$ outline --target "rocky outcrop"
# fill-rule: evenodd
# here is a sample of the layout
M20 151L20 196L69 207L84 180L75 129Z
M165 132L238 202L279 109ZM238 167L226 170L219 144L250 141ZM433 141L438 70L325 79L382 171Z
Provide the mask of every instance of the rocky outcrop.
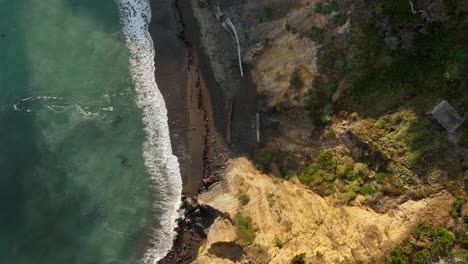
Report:
M211 207L226 214L217 218L212 226L206 229L207 239L195 263L234 263L230 260L210 253L210 248L221 241L242 244L237 234L236 215L241 215L251 219L255 236L252 245L246 247L246 253L243 257L243 261L251 260L255 262L255 250L263 249L269 263L288 263L296 254L305 253L307 263L352 263L358 260L366 260L373 256L377 257L388 252L395 244L401 242L410 230L421 221L440 223L448 222L450 218L447 209L454 199L448 192L442 192L432 197L417 201L408 201L382 215L364 206L345 206L335 205L307 189L303 185L288 181L280 180L261 173L246 158L238 158L230 161L224 180L214 186L207 192L199 196L199 203L203 206ZM248 202L240 202L240 196L248 198Z

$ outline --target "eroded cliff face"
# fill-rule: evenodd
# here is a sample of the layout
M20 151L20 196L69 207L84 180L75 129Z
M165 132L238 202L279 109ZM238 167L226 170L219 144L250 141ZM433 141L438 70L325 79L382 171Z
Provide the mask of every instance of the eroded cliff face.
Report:
M386 253L397 243L401 242L410 230L422 221L440 224L448 222L450 218L447 209L454 199L448 192L440 192L432 197L416 201L408 201L384 214L379 214L364 206L344 206L336 205L293 181L286 181L271 177L260 172L245 158L238 158L230 161L224 179L199 197L199 204L218 210L221 214L210 227L206 229L207 241L201 248L196 263L231 263L235 261L245 262L252 260L261 263L289 263L295 255L305 253L306 263L352 263L358 260L367 260L373 256L378 257ZM254 238L250 245L244 246L245 252L234 246L244 243L239 236L238 215L250 220ZM220 244L229 245L220 250L215 250Z
M254 44L245 51L244 61L252 66L251 74L253 81L256 85L257 93L265 99L263 107L270 109L277 107L291 108L305 105L307 101L307 92L311 87L317 73L317 46L311 38L300 32L307 32L311 26L321 27L327 22L325 17L310 15L310 8L316 1L295 1L293 5L289 6L286 13L270 20L259 24L247 30L247 35Z
M315 46L311 40L296 34L292 34L288 32L283 32L285 33L273 38L272 42L257 59L251 72L252 78L256 85L258 94L266 97L266 107L272 108L280 105L286 107L302 106L306 103L307 92L310 87L317 71L315 63L316 54L316 50Z

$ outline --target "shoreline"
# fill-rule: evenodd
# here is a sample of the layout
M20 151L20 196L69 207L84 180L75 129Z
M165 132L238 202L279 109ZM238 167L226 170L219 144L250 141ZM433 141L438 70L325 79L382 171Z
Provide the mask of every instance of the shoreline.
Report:
M256 145L254 124L256 107L255 100L256 91L249 77L241 78L238 70L237 55L232 37L222 29L221 22L211 17L210 7L193 7L194 2L174 0L175 1L150 0L153 15L149 30L155 44L156 79L160 90L164 96L168 110L172 146L180 164L183 183L183 204L182 208L185 212L185 217L179 221L176 238L171 251L158 263L186 263L195 260L200 245L205 236L203 228L210 225L217 213L197 205L197 196L208 189L212 184L221 180L228 159L239 156L251 156ZM232 121L231 146L226 143L229 103L232 99L234 101ZM207 28L214 31L211 35L219 33L215 41L205 35ZM224 68L215 67L216 60L223 61ZM204 14L194 13L205 8Z
M155 46L155 73L158 86L165 100L167 106L171 139L174 153L179 160L183 184L182 208L185 212L184 219L179 220L176 237L171 251L159 263L189 262L196 256L198 248L204 236L203 230L197 227L195 219L202 221L210 218L193 205L197 195L219 179L225 167L226 160L230 157L228 148L224 143L224 131L220 131L215 123L224 124L222 107L213 107L211 102L220 102L219 98L212 98L213 92L210 88L214 87L212 79L202 56L196 42L198 29L196 20L191 15L190 3L175 1L150 0L152 11L152 19L149 26L149 30ZM188 23L184 23L188 19L193 19Z

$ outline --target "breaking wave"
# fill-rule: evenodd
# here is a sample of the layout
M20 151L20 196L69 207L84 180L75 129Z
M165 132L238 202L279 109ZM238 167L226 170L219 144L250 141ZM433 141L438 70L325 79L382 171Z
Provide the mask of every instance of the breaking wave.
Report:
M154 209L158 215L161 227L154 230L152 237L152 245L146 252L143 258L142 263L155 263L166 255L171 248L176 234L175 230L181 204L182 183L178 159L173 155L170 139L166 106L162 95L157 86L155 78L155 67L154 62L155 52L152 39L148 31L148 26L151 19L151 12L148 0L115 0L119 6L121 22L127 45L130 51L130 72L134 81L138 107L142 109L143 115L143 121L147 137L143 147L143 158L148 171L153 181L153 186L160 199L154 203Z

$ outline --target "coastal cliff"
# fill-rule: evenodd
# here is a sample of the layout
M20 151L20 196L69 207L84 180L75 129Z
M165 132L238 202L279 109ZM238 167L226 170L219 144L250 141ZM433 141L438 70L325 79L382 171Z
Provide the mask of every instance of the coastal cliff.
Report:
M466 74L468 53L463 47L466 42L466 5L441 1L414 1L414 6L405 1L331 1L281 0L261 1L193 0L178 4L197 26L187 39L200 54L200 74L207 84L207 106L212 109L213 127L210 131L229 159L227 167L221 166L215 177L209 174L200 195L187 199L185 224L198 235L171 254L166 263L177 260L182 263L358 263L379 261L385 263L412 263L418 258L425 260L448 258L458 264L467 254L465 237L468 229L466 222L467 162L467 122L460 127L455 141L426 114L441 99L449 100L464 116L468 111ZM245 77L240 76L234 35L221 24L228 19L237 28ZM256 114L261 117L259 123L260 143L255 142ZM441 236L450 243L440 246ZM232 143L226 142L228 132L232 135ZM448 53L440 47L454 47ZM232 116L228 106L233 102Z
M307 189L295 180L289 181L275 179L260 172L245 158L230 160L224 179L207 192L200 195L198 200L201 206L208 206L222 213L206 231L207 235L206 241L200 249L197 259L194 263L232 263L236 261L253 261L253 263L287 263L297 255L304 252L306 263L353 263L359 260L368 260L372 257L380 257L402 240L412 228L422 221L442 225L451 219L447 209L455 199L447 192L440 192L432 197L416 201L408 201L382 215L364 206L346 206L334 205L329 199L325 199ZM248 219L250 231L238 230L241 219ZM236 243L245 246L245 253L234 247ZM221 245L225 244L223 250L214 250ZM251 232L251 238L242 232Z

